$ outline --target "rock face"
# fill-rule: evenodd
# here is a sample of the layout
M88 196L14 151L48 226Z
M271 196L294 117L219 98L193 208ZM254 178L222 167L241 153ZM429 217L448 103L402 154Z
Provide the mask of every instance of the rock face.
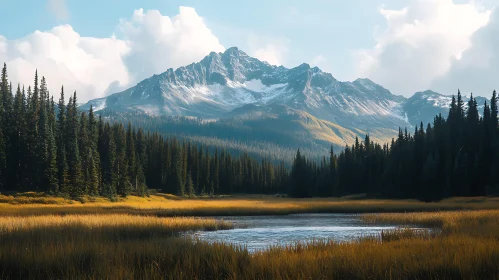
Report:
M181 116L220 120L228 118L245 119L259 119L278 118L289 119L290 115L298 116L306 128L307 119L321 120L313 129L320 132L313 135L324 134L325 127L338 127L337 144L351 143L353 135L372 134L376 140L384 141L394 136L399 127L409 127L423 121L425 124L432 121L434 116L439 113L447 114L451 98L431 91L417 93L409 99L395 95L381 86L367 79L358 79L352 82L343 82L336 80L331 74L321 71L318 67L311 68L307 63L291 69L280 66L274 66L249 56L234 46L223 53L211 53L199 62L175 69L169 69L165 72L142 81L130 89L99 99L89 101L81 109L88 109L92 104L97 111L105 108L117 112L141 112L151 116ZM480 99L479 104L484 104Z

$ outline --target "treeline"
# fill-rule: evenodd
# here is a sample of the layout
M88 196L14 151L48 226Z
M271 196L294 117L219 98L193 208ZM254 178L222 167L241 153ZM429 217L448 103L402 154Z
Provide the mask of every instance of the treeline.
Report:
M233 155L248 153L251 157L269 159L275 162L285 161L287 166L291 166L296 152L296 148L300 147L301 151L312 159L319 160L329 148L329 143L315 140L308 134L299 133L299 128L289 124L296 122L284 121L279 119L267 117L256 119L231 117L210 121L196 118L181 116L151 116L139 111L125 112L119 112L106 108L96 113L103 116L112 123L117 122L127 123L131 122L133 127L139 127L147 131L153 131L165 135L174 136L178 139L185 139L189 142L207 146L212 150L216 148L228 150Z
M45 78L39 79L36 72L33 86L12 88L7 76L7 69L4 63L0 79L0 191L24 192L35 191L78 197L85 195L114 197L132 194L145 195L150 187L164 192L183 195L247 193L287 193L293 197L334 196L363 193L396 198L414 198L430 201L452 196L479 196L499 193L499 129L497 95L494 91L490 104L485 103L483 113L479 114L477 101L472 95L466 107L460 93L453 97L448 116L437 115L432 124L416 126L413 134L399 128L399 136L389 144L376 144L367 136L337 154L331 149L330 154L319 161L306 159L299 150L296 155L290 173L283 162L277 163L273 160L257 159L245 153L235 155L231 149L208 148L195 141L182 141L164 136L166 131L145 132L143 127L111 120L95 115L91 107L88 113L78 110L76 93L72 94L66 104L62 87L58 103L49 95ZM148 127L159 123L151 123Z
M295 158L290 176L290 194L296 197L319 196L336 196L361 193L379 194L384 197L413 198L429 201L452 196L479 196L499 193L499 141L497 95L494 90L490 104L485 101L483 113L479 114L476 100L472 95L467 104L466 108L460 92L453 98L447 119L440 114L434 118L433 125L429 124L425 127L421 124L416 126L413 135L399 128L399 136L389 144L381 145L373 143L367 135L363 142L358 140L351 146L347 146L339 155L335 155L331 149L330 157L324 157L320 163L309 161L298 152Z
M126 128L122 123L110 123L95 115L91 107L88 113L78 110L76 91L70 98L66 104L63 87L57 105L48 92L45 77L39 80L38 73L35 74L34 85L27 88L17 86L16 90L8 80L7 69L5 63L1 73L0 90L0 190L16 192L36 191L69 196L76 198L86 195L113 197L117 195L124 196L134 193L140 195L147 194L148 187L179 195L237 193L271 193L282 192L286 187L288 172L283 164L273 164L266 160L254 160L246 154L235 157L224 151L209 152L207 148L171 138L166 138L157 133L144 132L142 128L136 129L129 123Z

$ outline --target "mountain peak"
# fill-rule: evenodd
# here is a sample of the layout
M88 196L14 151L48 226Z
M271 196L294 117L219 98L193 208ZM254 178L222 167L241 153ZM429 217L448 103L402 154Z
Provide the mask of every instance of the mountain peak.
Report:
M224 55L229 55L242 56L246 56L248 55L237 47L230 47L232 48L228 48L224 53Z
M212 52L199 62L173 70L169 70L163 74L141 82L134 87L109 97L104 101L96 101L95 106L123 111L139 110L151 115L190 116L206 118L216 118L247 105L269 106L284 105L297 110L303 110L319 118L340 123L344 125L365 128L370 124L376 125L380 122L394 123L396 127L406 125L403 118L397 110L391 107L404 101L370 80L360 79L353 83L340 83L329 73L305 63L290 69L283 66L277 67L250 56L236 47L231 47L222 52Z
M417 92L410 98L414 99L418 98L421 99L425 99L431 96L443 96L442 94L435 92L431 90L427 90L425 91Z

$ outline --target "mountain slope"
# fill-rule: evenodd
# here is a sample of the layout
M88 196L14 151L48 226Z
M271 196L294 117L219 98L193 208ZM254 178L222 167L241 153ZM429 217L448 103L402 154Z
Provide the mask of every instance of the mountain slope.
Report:
M248 104L265 106L275 104L285 105L294 109L304 111L316 117L348 128L371 129L402 126L408 125L402 114L401 105L403 97L393 95L387 90L369 80L361 79L351 82L339 82L331 74L321 71L318 67L311 68L307 63L291 69L270 65L249 56L235 47L223 53L212 53L199 62L175 70L169 69L164 73L148 78L130 89L104 98L91 101L82 108L88 108L91 103L98 109L108 108L117 111L141 111L151 115L168 115L191 116L205 118L218 118Z
M88 109L92 105L97 112L104 109L108 112L142 114L152 117L175 116L184 118L183 124L190 118L199 119L198 131L179 128L175 133L184 137L215 138L258 146L257 142L262 141L293 149L300 147L327 149L332 144L341 148L346 144L352 144L357 136L362 137L368 133L375 142L387 143L397 132L399 127L409 127L420 122L432 122L435 115L447 113L451 97L429 91L417 93L409 99L395 95L381 86L367 79L358 79L352 82L341 82L318 68L303 64L291 69L271 65L249 56L238 48L231 48L222 53L212 52L201 61L176 69L171 69L142 81L130 89L88 102L81 109ZM164 126L172 125L169 120L164 122ZM483 99L478 99L479 104L483 105ZM230 134L232 138L223 136ZM156 126L155 130L162 129Z

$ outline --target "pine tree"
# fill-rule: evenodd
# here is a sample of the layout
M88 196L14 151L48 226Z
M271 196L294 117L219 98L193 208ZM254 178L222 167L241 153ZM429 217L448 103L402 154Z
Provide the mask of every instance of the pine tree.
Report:
M54 193L58 193L59 191L58 177L57 162L57 152L56 141L54 136L54 132L52 131L52 127L48 126L47 131L46 137L47 145L47 156L45 170L45 180L46 188L49 192Z
M213 179L213 190L214 194L219 192L220 178L219 180L220 166L220 162L218 152L218 150L216 150L215 153L214 162L214 166L212 175Z
M290 176L290 184L291 186L290 193L292 197L302 198L309 196L308 191L307 187L308 187L310 183L308 180L308 175L306 159L302 156L298 148L296 156L294 160Z
M187 178L185 189L188 195L189 196L191 197L195 195L195 191L193 182L191 174L191 172L189 172Z
M458 90L457 101L456 114L458 121L459 121L463 120L465 115L464 108L464 102L461 95L460 90Z
M0 91L4 92L1 95L3 100L0 103L3 103L1 107L0 114L4 114L0 118L0 125L4 126L0 130L4 130L0 134L0 168L4 171L9 170L12 163L15 159L10 152L12 148L12 131L10 128L13 124L14 120L12 115L12 111L13 107L12 100L13 95L12 88L12 84L8 82L7 71L5 66L2 72L2 78ZM0 171L0 181L0 189L4 183L8 181L10 174L5 174L5 176L2 176L2 171ZM12 189L14 186L7 186L8 189Z
M211 180L210 167L210 155L207 149L205 149L206 151L204 158L204 173L203 175L204 177L202 193L205 194L210 187L211 189L211 183L210 185Z
M339 186L338 170L337 163L337 159L334 153L333 146L331 146L330 151L329 172L329 182L331 190L331 195L334 196L338 196L340 195Z
M89 194L93 196L97 196L99 193L99 184L98 159L97 152L93 149L89 149L88 153L85 160L87 165L85 177L86 181L86 187L88 190L88 194Z
M85 194L83 182L81 156L80 158L78 139L79 126L78 115L78 109L76 105L77 102L76 91L72 97L71 96L67 108L67 120L66 124L67 140L67 152L68 174L68 178L70 193L73 197L79 197Z
M116 158L114 166L113 171L116 175L116 186L117 194L123 197L127 197L131 192L132 188L130 183L128 179L127 162L126 157L126 141L125 130L122 124L119 124L114 127L114 135L116 142Z
M4 116L6 115L4 105L5 96L8 95L8 91L7 86L8 86L7 67L5 63L1 73L0 90L0 148L0 189L6 188L6 182L5 180L7 176L7 141L6 137L7 131L3 131L6 127L6 119Z
M178 143L175 143L174 149L173 154L174 152L173 161L173 180L174 188L177 194L181 196L185 195L185 184L183 180L183 152Z
M66 120L67 114L64 97L64 89L62 86L58 106L58 113L56 125L56 135L57 157L56 156L57 162L58 181L59 191L65 194L69 194L71 190L70 191L68 168L66 150L67 140L66 125L67 119Z
M23 94L19 85L18 84L13 106L11 128L11 134L9 138L10 141L9 156L8 176L4 176L12 190L22 191L23 187L25 172L24 168L25 158L24 150L25 148L24 138L26 126L25 121L25 107Z
M28 126L26 143L27 151L27 170L34 171L28 173L27 184L29 189L34 190L40 188L40 179L42 172L39 172L43 169L41 156L39 153L44 149L40 147L40 126L39 122L40 116L40 101L38 77L37 71L35 73L34 86L32 91L28 87L28 95L30 98L26 101L29 103L28 110Z
M51 137L52 137L48 118L48 113L46 109L45 100L46 100L45 96L47 93L46 89L46 85L44 77L42 77L38 103L40 107L39 113L38 130L38 136L36 141L35 152L37 156L38 161L36 166L37 170L35 177L35 187L45 192L50 191L52 187L51 184L52 178L50 178L54 170L50 170L54 168L51 164L49 157L49 149L48 145Z
M116 187L117 183L117 174L115 173L116 151L116 146L114 133L108 123L103 124L101 116L100 118L99 124L99 130L102 130L101 137L99 137L100 142L99 146L99 150L101 162L102 186L102 195L110 198L116 196L117 191Z
M135 143L134 134L131 123L129 122L127 127L126 136L126 158L127 162L128 180L133 186L134 191L137 191L138 187L138 177L136 157Z
M147 169L147 153L145 137L142 129L140 127L137 132L136 140L136 144L137 160L144 171Z
M498 99L496 91L494 90L492 97L490 101L491 121L491 125L495 131L497 130L499 126L498 111Z
M91 143L90 134L88 126L89 123L85 112L82 112L79 119L78 143L78 147L79 155L81 161L82 175L82 183L81 190L82 194L88 194L91 188L93 193L95 193L96 188L93 184L95 183L95 163L93 157L94 149L93 151L93 146Z

